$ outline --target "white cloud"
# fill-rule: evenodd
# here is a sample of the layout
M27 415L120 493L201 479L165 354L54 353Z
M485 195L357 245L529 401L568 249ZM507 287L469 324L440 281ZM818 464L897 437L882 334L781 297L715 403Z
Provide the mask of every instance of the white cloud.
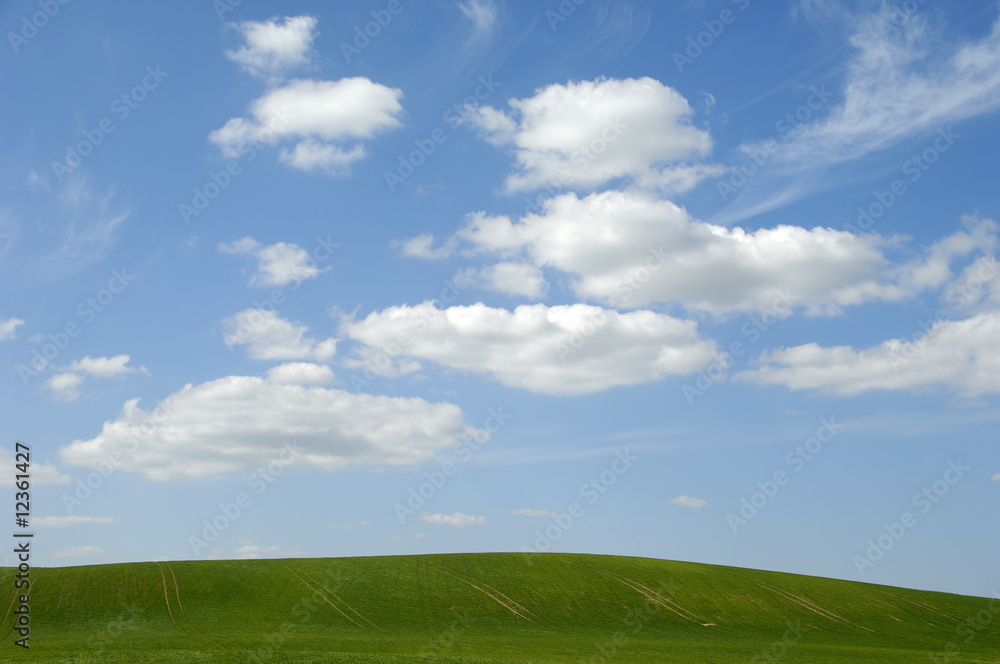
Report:
M469 268L462 271L455 278L456 283L461 283L511 295L518 295L532 299L542 299L547 295L548 285L540 269L532 264L512 262L502 262L497 264L478 268Z
M50 463L33 460L30 466L31 482L33 486L56 484L67 484L71 483L71 477L61 473ZM0 487L15 486L15 474L20 473L15 464L15 459L7 449L0 449Z
M24 325L24 321L17 318L4 319L0 317L0 341L10 340L16 338L16 331L18 327Z
M573 187L593 187L618 178L627 178L641 186L673 191L689 190L701 178L722 172L715 167L693 166L682 162L708 155L712 146L710 134L691 125L692 110L686 99L676 91L651 78L638 79L603 79L552 85L538 90L532 98L509 100L510 114L486 105L468 109L464 119L478 128L490 142L498 146L512 145L517 170L505 180L508 191L530 190L549 185Z
M896 30L885 30L886 21L892 21L892 9L886 7L881 12L864 17L850 41L856 52L848 66L842 102L826 119L804 126L784 154L797 163L811 163L817 159L826 164L858 158L921 132L932 131L944 125L1000 108L1000 22L994 22L990 34L977 42L966 42L949 51L941 48L940 36L923 15L913 15Z
M826 347L813 343L763 353L759 359L759 368L738 373L734 378L764 384L784 385L792 389L812 389L843 395L853 395L872 390L918 391L938 386L968 396L1000 392L1000 356L996 351L996 340L1000 338L1000 312L993 311L963 320L919 323L914 320L914 331L909 339L893 339L871 348L858 351L848 346Z
M415 237L403 240L394 240L390 243L390 247L395 248L400 248L403 255L408 257L421 258L427 260L435 260L449 257L453 252L456 246L456 242L454 238L450 239L445 245L439 248L433 248L434 236L428 232Z
M293 140L296 144L292 151L282 150L282 162L304 170L322 170L334 175L348 174L352 163L364 157L366 153L361 140L371 138L384 131L402 126L400 120L403 110L400 100L403 91L375 83L365 77L352 77L334 81L294 80L281 87L269 91L250 105L248 117L233 118L209 135L209 141L218 146L225 157L236 158L252 143L273 144L282 140Z
M74 558L99 556L103 554L104 550L95 546L85 545L87 546L70 546L59 549L51 554L53 557L62 558Z
M481 524L485 522L485 517L477 517L457 512L452 514L432 513L424 513L419 516L419 520L427 523L462 527Z
M920 10L894 26L894 14L904 14L897 6L885 4L880 12L866 13L857 18L850 41L854 51L845 68L846 73L839 103L820 119L800 125L783 138L780 150L771 157L765 171L778 179L761 186L763 193L744 205L745 211L729 219L737 219L778 207L838 180L830 172L833 165L850 162L924 135L930 146L936 141L947 150L950 145L935 134L941 129L947 136L951 123L997 111L1000 106L1000 21L994 22L988 35L978 40L966 40L951 44L940 26L931 24L934 13ZM744 145L744 153L759 152L764 143Z
M698 509L703 508L706 504L706 500L691 497L686 495L683 495L670 500L670 503L682 507L687 508Z
M316 18L309 16L296 16L279 19L275 18L263 22L247 21L234 26L241 31L246 44L238 49L225 52L226 57L240 65L242 69L257 77L274 79L290 69L308 64L309 60L309 51L315 36Z
M590 298L620 307L637 307L657 303L678 303L691 310L722 314L735 311L761 311L774 308L786 309L789 296L811 313L837 313L841 307L872 301L902 299L912 294L912 284L891 283L903 278L882 252L884 248L898 245L898 240L819 227L811 229L787 225L753 231L715 225L695 220L682 207L647 193L632 191L608 191L579 198L573 192L548 200L540 214L527 214L516 222L505 216L469 215L464 226L453 236L470 248L464 252L492 254L529 261L539 267L552 267L576 277L571 285L578 297ZM427 243L427 251L434 251L432 237Z
M992 481L1000 481L1000 473L998 473L991 478Z
M306 250L293 243L280 242L264 246L252 237L248 236L229 243L219 243L217 247L219 251L229 254L251 256L257 260L257 270L250 280L250 285L275 286L282 286L308 279L314 279L330 268L319 269L315 260Z
M547 517L556 516L556 513L543 510L539 510L528 508L522 509L512 510L511 514L533 517Z
M83 524L107 524L114 523L115 519L108 517L61 516L52 516L50 517L38 517L31 519L31 525L36 527L43 528L65 527Z
M52 391L57 399L69 402L77 400L80 395L79 388L86 376L102 378L107 378L137 373L148 376L149 372L144 366L134 367L127 366L131 356L125 354L112 357L100 357L94 358L87 356L70 364L65 371L53 375L46 383L46 387Z
M331 383L334 379L334 374L330 367L311 363L297 362L299 363L287 363L271 368L267 373L267 378L269 382L280 385L325 385Z
M318 341L305 335L308 330L307 326L291 322L279 316L276 312L271 310L250 308L224 320L226 331L224 341L229 348L238 345L247 345L250 358L265 360L285 360L308 359L325 362L336 354L336 339L330 338L323 341Z
M62 184L55 188L52 198L41 197L38 201L36 223L42 236L49 239L44 248L33 257L33 267L38 277L50 280L64 279L107 258L117 241L131 210L115 202L115 188L111 186L103 192L95 191L79 168L64 177Z
M59 450L63 463L89 467L117 452L125 458L120 468L158 481L182 478L212 477L265 463L279 456L293 440L300 451L288 465L334 470L353 464L368 463L408 465L426 462L438 451L453 447L460 438L475 431L462 423L462 412L457 406L445 403L433 404L418 398L394 398L351 393L327 388L279 385L258 377L232 376L197 385L189 385L164 399L151 414L138 407L138 399L127 401L117 419L105 422L99 435L89 440L76 440Z
M55 398L61 401L71 402L77 400L80 395L79 387L83 381L83 377L77 374L70 372L64 372L53 375L46 383L46 387L54 393Z
M429 301L416 306L397 306L369 314L364 320L343 322L342 330L351 338L373 347L385 348L405 334L412 339L401 351L404 356L432 361L451 368L489 375L503 384L552 395L586 394L621 385L630 385L659 380L668 375L681 375L695 372L712 360L717 345L698 336L696 323L648 311L624 313L583 304L548 307L540 304L518 306L513 312L480 304L438 309ZM578 350L571 345L580 341Z
M346 151L335 145L311 139L300 141L291 151L283 149L278 157L284 163L300 170L309 171L321 171L333 176L351 173L350 166L355 162L367 156L367 152L363 145L356 145Z
M479 38L490 32L497 18L497 7L494 0L469 0L457 3L459 10L473 23L474 29L474 37Z
M264 546L256 544L247 544L233 549L232 554L238 559L258 559L264 557L272 558L277 557L289 557L302 555L301 551L285 549L278 545Z
M144 367L129 367L130 356L125 354L112 357L98 357L94 358L87 356L74 362L67 368L71 371L92 376L104 378L137 373L149 375L148 370Z

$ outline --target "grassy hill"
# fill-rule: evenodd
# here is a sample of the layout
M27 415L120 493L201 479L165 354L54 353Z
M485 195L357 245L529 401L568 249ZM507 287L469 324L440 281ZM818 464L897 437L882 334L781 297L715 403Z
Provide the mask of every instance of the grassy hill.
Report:
M913 663L918 662L983 663L1000 661L1000 602L976 598L761 571L639 558L565 554L459 554L353 558L137 563L33 570L31 651L15 647L10 611L0 626L0 660L74 663L285 662L384 664L435 662L514 664L559 662L686 663ZM13 589L13 570L2 570L3 587Z

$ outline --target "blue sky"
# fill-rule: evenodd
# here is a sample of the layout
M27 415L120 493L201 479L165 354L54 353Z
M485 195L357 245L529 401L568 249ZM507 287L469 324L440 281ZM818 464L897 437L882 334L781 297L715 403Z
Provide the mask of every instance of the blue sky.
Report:
M996 146L1000 137L1000 7L994 2L849 3L825 0L656 3L607 0L532 2L409 0L331 7L326 3L194 2L93 5L53 1L4 3L0 170L0 353L7 368L0 408L8 449L0 458L12 478L15 439L32 446L32 515L39 565L69 565L139 560L543 550L634 555L760 568L981 595L1000 589L993 520L1000 491L1000 455L996 447L1000 322Z

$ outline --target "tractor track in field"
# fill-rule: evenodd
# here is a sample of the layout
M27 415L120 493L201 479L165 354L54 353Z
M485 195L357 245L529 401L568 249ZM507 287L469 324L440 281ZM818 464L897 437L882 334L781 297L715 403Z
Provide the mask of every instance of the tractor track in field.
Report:
M178 606L183 619L198 637L215 645L231 655L236 654L224 645L197 629L187 616L182 604L179 592L179 585L174 571L169 562L165 561L167 567L171 574ZM186 633L177 623L174 619L170 610L169 603L169 598L165 576L161 564L157 563L161 573L161 577L163 581L165 598L169 615L171 620L178 629ZM255 655L254 658L260 660Z
M703 619L674 601L661 595L655 591L632 579L625 577L619 577L615 575L606 574L606 575L631 588L643 596L648 600L664 608L689 621L705 627L714 626L714 623L707 622Z
M6 613L2 621L0 621L0 627L5 624L7 619L10 615L11 610L20 593L20 589L16 589ZM5 636L0 640L0 644L8 639L15 629L16 622L12 624L11 628ZM37 578L32 578L29 584L26 594L30 594L32 588Z
M173 616L172 611L169 605L169 596L164 572L161 564L158 561L157 565L161 575L163 589L166 607L171 621L179 631L184 632L184 630L178 625Z
M346 607L357 616L375 628L379 629L377 625L368 619L335 593L306 571L300 569L299 572L304 575Z
M432 563L427 563L433 568L469 585L492 599L502 606L510 611L516 616L535 624L535 621L520 613L521 610L543 622L541 618L504 594L498 590L480 581L476 581L514 605L514 607L509 605L495 595L454 573L444 568Z
M319 596L349 621L363 629L371 629L366 626L358 622L345 613L342 609L332 602L322 593L311 585L289 566L282 563L280 564L287 569L307 587ZM355 610L345 603L345 605L353 611Z
M939 611L933 606L917 600L913 600L903 597L898 597L898 599L923 609L934 613L940 616L957 623L962 623L961 619L953 617Z
M760 587L765 588L794 603L814 613L834 622L838 622L849 626L859 628L872 633L877 633L873 630L853 622L826 609L811 601L787 591L772 587L761 583L756 583Z

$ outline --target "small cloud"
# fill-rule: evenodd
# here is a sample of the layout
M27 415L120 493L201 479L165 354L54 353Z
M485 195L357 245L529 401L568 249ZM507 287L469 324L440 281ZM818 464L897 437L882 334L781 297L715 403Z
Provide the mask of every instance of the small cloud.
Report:
M263 557L288 557L302 555L301 551L283 549L279 545L264 546L253 544L237 547L231 552L239 559L255 559Z
M400 249L403 256L432 260L447 258L454 253L457 243L454 238L449 238L445 244L439 247L434 247L434 236L430 233L425 233L415 237L402 240L396 239L390 242L390 248Z
M688 496L683 495L671 500L670 502L675 505L686 508L698 509L702 508L706 505L706 501Z
M790 409L783 411L783 415L790 416L806 415L809 413L806 411L802 411Z
M433 524L446 525L457 527L462 527L481 524L485 522L485 517L477 517L457 512L449 515L441 513L425 513L420 515L419 519L424 522Z
M125 374L138 373L149 376L149 371L144 367L129 367L130 356L125 354L112 357L102 357L92 358L86 355L83 359L75 361L68 367L70 371L81 373L96 377L111 377Z
M427 537L427 535L423 533L418 533L414 534L414 539L423 539Z
M65 527L75 525L90 523L105 524L114 523L115 519L108 517L61 516L51 516L49 517L39 517L31 519L31 525L42 528Z
M460 2L458 5L459 10L473 23L475 36L480 37L490 31L496 20L497 16L497 7L494 0L469 0L466 2Z
M1000 473L998 473L991 478L991 481L1000 481Z
M86 376L106 378L136 373L149 376L150 372L144 366L136 367L127 366L131 357L127 355L120 355L112 357L101 357L93 358L87 356L70 364L66 371L61 372L55 375L47 381L46 387L54 393L56 399L69 402L76 401L80 397L79 387Z
M225 52L226 57L254 76L273 80L278 79L289 69L308 64L310 50L315 36L316 18L309 16L298 16L279 19L275 18L264 22L247 21L234 26L242 32L246 44L238 49Z
M69 484L73 479L68 475L62 474L50 463L40 463L32 460L31 469L31 484L37 486L48 484ZM15 486L15 461L12 455L5 449L0 449L0 486Z
M271 554L276 554L280 552L281 546L275 545L266 547L254 544L239 547L233 550L233 554L242 559L247 559L258 558L262 555Z
M543 510L536 510L534 509L527 508L523 509L512 510L511 514L533 517L547 517L556 516L556 513Z
M399 541L404 539L404 537L399 535L396 535L391 538L394 541Z
M76 400L80 397L79 387L83 380L83 377L71 372L64 372L55 375L47 381L46 387L53 392L56 399L62 401L71 402Z
M328 527L335 528L352 529L356 527L363 527L367 525L367 521L362 521L357 523L339 524L329 524Z
M258 262L256 273L250 278L250 285L271 286L285 286L291 283L315 278L331 268L320 269L317 265L316 261L306 250L293 243L280 242L265 246L252 237L248 236L229 243L220 243L216 246L220 252L235 255L253 256Z
M73 546L65 547L54 552L51 556L59 558L68 558L89 557L103 555L104 550L95 546L85 545L87 546Z
M309 327L283 319L273 310L250 308L222 321L226 329L224 341L228 348L238 345L247 345L250 358L265 360L305 360L327 361L336 354L336 339L331 338L321 341L305 336ZM295 373L302 377L305 372L301 368L291 369L286 367L275 374L279 381L282 376L289 378ZM310 370L314 378L319 377L315 370Z
M0 317L0 341L10 340L16 338L16 331L18 327L24 325L24 321L17 318L4 319Z

